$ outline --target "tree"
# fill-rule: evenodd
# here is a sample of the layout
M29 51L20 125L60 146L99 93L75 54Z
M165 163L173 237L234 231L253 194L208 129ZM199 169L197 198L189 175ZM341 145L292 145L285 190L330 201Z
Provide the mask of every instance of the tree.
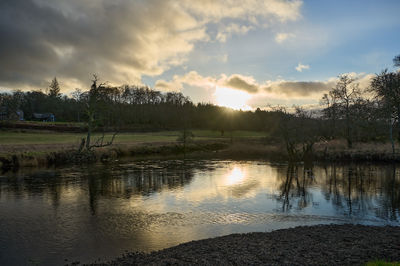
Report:
M48 96L55 98L59 97L61 96L60 91L60 87L56 77L55 76L51 83L48 90Z
M104 141L105 133L105 122L106 116L108 109L114 107L110 103L106 101L104 93L103 93L106 87L104 83L97 85L98 79L96 75L94 75L90 91L86 95L85 99L86 105L86 115L87 119L86 123L87 127L87 132L86 139L82 139L79 151L82 151L85 146L87 151L91 151L93 148L100 147L110 146L118 133L117 129L113 134L110 141ZM98 127L102 127L102 136L97 139L93 144L92 141L92 134Z
M291 114L287 112L286 108L282 107L279 107L275 110L280 113L279 128L279 132L285 144L290 161L301 161L310 162L312 159L313 145L321 139L320 128L317 119L313 118L313 114L312 111L307 111L300 107L295 107L295 113Z
M398 55L394 57L393 62L395 67L400 67L400 55Z
M353 138L353 123L354 119L353 115L351 111L351 106L355 104L359 100L361 93L358 83L355 83L355 79L352 78L348 75L340 75L339 80L336 85L336 86L331 92L336 102L342 117L345 121L345 136L347 143L348 148L352 148Z
M77 115L76 117L76 121L79 122L81 121L81 114L83 111L84 107L82 103L84 99L84 93L78 88L76 88L71 94L71 96L74 101L75 106L74 111L75 111Z
M332 90L328 93L324 94L320 102L320 104L326 106L326 108L322 110L323 114L323 118L327 119L329 123L327 127L325 127L327 130L324 134L326 138L330 139L334 137L336 132L337 123L338 117L338 106L336 100L337 100Z
M389 125L389 133L392 145L392 150L394 154L395 150L393 136L393 127L396 122L400 123L400 77L400 73L390 72L386 69L381 72L381 73L376 75L372 80L370 85L370 89L375 95L378 101L382 103L382 110L384 111L387 121ZM400 142L400 124L399 125L398 139Z

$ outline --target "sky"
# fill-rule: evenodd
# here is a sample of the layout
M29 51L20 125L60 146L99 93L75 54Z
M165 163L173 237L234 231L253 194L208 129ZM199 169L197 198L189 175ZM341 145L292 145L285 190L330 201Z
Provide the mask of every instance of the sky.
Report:
M161 91L180 91L194 102L206 102L246 110L262 109L272 105L316 107L322 95L335 86L338 75L348 74L358 79L361 87L367 87L370 77L386 68L393 69L392 59L400 53L400 1L396 0L338 0L334 1L302 0L142 0L0 0L0 91L46 89L54 77L58 78L63 93L68 94L77 88L84 90L89 89L93 73L109 85L145 85Z

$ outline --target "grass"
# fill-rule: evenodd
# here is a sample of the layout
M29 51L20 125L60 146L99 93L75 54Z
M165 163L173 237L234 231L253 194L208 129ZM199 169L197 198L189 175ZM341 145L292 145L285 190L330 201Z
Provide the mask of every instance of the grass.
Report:
M30 125L44 126L53 125L58 125L75 126L83 126L86 124L82 122L62 122L56 121L52 122L34 121L28 121L24 120L26 121L5 121L5 123L17 124Z
M0 130L0 159L9 160L17 156L20 165L39 165L48 162L67 160L72 161L76 159L74 153L79 146L81 139L86 137L86 133L71 133L40 130L27 130L19 131L15 130ZM266 134L262 132L248 131L233 131L234 142L230 143L231 132L225 132L222 136L220 131L204 130L191 130L194 136L194 142L186 145L185 152L192 152L196 155L224 158L234 158L238 157L253 158L267 158L273 160L287 160L286 148L278 141L265 141ZM177 140L183 132L177 131L159 131L153 132L120 133L115 137L114 145L101 149L97 149L99 158L127 156L148 156L171 155L183 153L183 145ZM400 153L393 156L390 149L390 145L386 143L355 143L354 149L347 149L345 140L333 140L335 141L317 143L314 148L314 159L324 161L400 161ZM100 135L97 133L92 136L93 144ZM108 133L105 138L105 142L111 138L112 134ZM2 164L10 165L9 161Z
M228 139L232 136L231 135L230 131L225 131L223 136L221 135L221 131L203 130L193 130L192 133L196 136L194 137L205 138L224 138ZM266 136L266 132L250 131L234 131L233 133L233 137L236 138L262 138Z
M6 145L27 144L54 144L58 143L62 144L71 143L78 143L80 138L84 136L83 134L62 133L44 132L36 132L22 133L2 131L0 134L0 144Z
M80 139L86 137L86 134L82 133L64 133L44 131L28 132L21 133L17 132L12 132L2 131L0 134L0 144L6 145L31 144L76 144L80 142ZM123 143L146 142L154 142L175 141L178 136L177 132L174 134L170 132L163 133L159 132L157 133L122 133L117 135L115 139L115 143ZM92 139L94 140L100 136L100 134L94 134ZM106 134L105 141L111 137L111 134Z
M65 133L46 131L32 131L22 132L0 131L0 144L4 145L33 144L78 144L81 138L87 136L83 133ZM115 141L116 144L121 143L156 142L175 142L181 133L178 131L159 131L161 132L137 133L121 133L116 136ZM230 139L230 133L225 133L223 137L219 131L201 130L194 130L193 133L196 139ZM262 132L242 131L236 131L232 134L234 138L260 138L266 136ZM94 134L93 139L100 136L100 134ZM105 138L110 138L112 134L107 134Z

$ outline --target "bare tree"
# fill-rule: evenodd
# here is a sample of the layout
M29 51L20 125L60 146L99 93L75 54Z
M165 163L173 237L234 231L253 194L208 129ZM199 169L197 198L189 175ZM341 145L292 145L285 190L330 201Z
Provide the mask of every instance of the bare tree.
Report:
M104 141L105 135L104 120L104 111L108 108L113 107L104 101L104 95L102 95L102 89L107 84L103 83L97 85L98 77L94 74L90 91L86 95L86 113L87 119L86 123L87 127L87 132L86 139L83 138L80 146L78 151L82 151L85 146L87 151L90 151L94 148L103 147L112 145L115 138L118 133L118 130L115 131L109 141ZM103 126L102 135L93 142L92 141L92 135L99 126Z
M336 85L336 86L331 92L334 98L345 121L345 136L347 143L348 148L352 148L353 140L353 122L354 118L351 110L351 106L355 104L361 96L361 92L359 88L359 84L355 83L355 79L352 78L348 75L340 75L339 80Z
M330 139L334 137L336 132L337 123L338 117L338 107L337 100L332 90L328 93L324 94L320 102L321 106L322 105L327 107L323 110L323 117L328 120L329 124L329 126L325 129L329 130L325 133L326 138Z
M400 73L390 72L386 69L379 74L374 77L370 85L370 90L375 94L378 101L382 103L382 110L384 111L389 127L389 134L392 145L392 150L394 154L395 150L393 135L393 128L395 123L400 121ZM398 139L400 142L400 123L399 128Z
M290 161L308 161L312 160L313 148L315 143L321 139L319 127L319 121L313 117L313 111L308 111L300 107L295 107L295 113L293 114L288 113L285 107L280 107L276 110L281 113L281 118L279 122L279 127L280 133L285 143L289 158Z

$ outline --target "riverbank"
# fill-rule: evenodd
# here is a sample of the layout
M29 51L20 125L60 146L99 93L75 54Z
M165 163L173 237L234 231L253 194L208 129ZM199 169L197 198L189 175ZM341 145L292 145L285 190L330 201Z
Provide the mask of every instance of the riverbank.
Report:
M124 157L132 157L137 159L154 158L166 158L171 157L193 158L193 156L197 156L205 158L216 153L220 150L224 149L228 147L228 143L223 141L197 141L184 145L178 142L149 142L130 144L118 144L107 147L94 149L90 151L85 151L79 152L75 147L68 145L59 145L58 149L51 145L24 145L22 150L18 150L18 147L14 147L14 150L0 154L0 166L3 170L16 169L20 167L35 167L58 166L70 164L77 164L99 162L108 162Z
M150 253L128 253L121 257L106 263L94 263L90 265L363 265L370 261L381 260L391 262L400 260L400 227L393 227L387 226L383 227L356 225L321 225L305 227L299 227L274 231L267 233L234 234L226 236L185 243L174 247Z
M115 160L122 157L132 157L137 159L148 158L204 158L233 159L237 158L246 159L262 159L274 161L288 161L287 153L284 145L278 140L268 139L259 132L250 132L242 131L234 132L233 137L219 135L222 133L215 131L194 131L194 138L184 145L179 139L180 132L174 131L139 133L125 133L117 135L115 143L108 147L95 149L90 152L77 153L80 139L85 135L72 133L61 133L49 131L33 131L21 132L7 130L1 132L0 147L0 167L4 170L15 169L21 167L31 167L86 163ZM329 142L322 142L314 144L314 151L312 160L322 162L347 162L351 161L360 162L364 161L379 162L400 162L400 153L392 153L390 143L355 143L353 149L348 149L344 140L334 140Z

